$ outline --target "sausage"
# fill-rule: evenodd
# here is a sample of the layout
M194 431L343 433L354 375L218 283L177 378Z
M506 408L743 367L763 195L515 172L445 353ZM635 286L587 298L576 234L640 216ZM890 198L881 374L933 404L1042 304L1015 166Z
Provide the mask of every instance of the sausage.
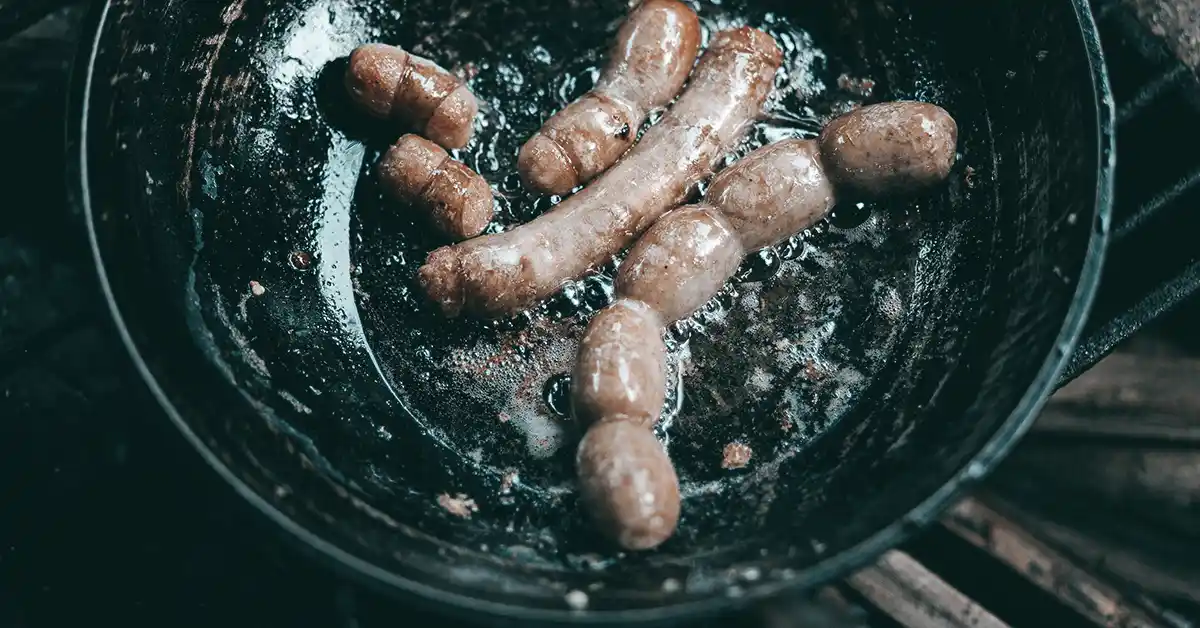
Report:
M583 504L601 531L626 549L635 550L651 549L665 541L674 533L681 509L678 480L673 465L652 431L632 421L609 421L596 425L585 434L577 451L576 465L581 479L579 488Z
M452 74L428 59L411 54L398 47L382 44L366 44L353 50L345 77L345 85L353 101L366 112L378 118L397 121L449 150L463 148L471 139L473 122L478 112L478 102L467 86Z
M721 158L741 141L749 127L761 114L763 104L773 88L773 77L781 62L781 51L771 36L757 29L743 27L717 33L697 66L689 86L662 121L647 131L643 138L621 161L589 186L536 219L504 233L487 235L432 251L418 274L422 290L450 318L466 313L488 317L506 316L532 305L557 291L565 281L578 277L625 248L666 211L682 203L711 172Z
M756 150L713 178L704 201L719 208L747 252L752 252L775 243L812 225L822 218L833 205L835 192L820 160L817 142L810 140L786 139Z
M665 375L666 351L661 332L664 324L653 308L639 301L625 300L619 305L605 308L593 318L581 343L572 378L572 415L585 426L603 420L604 416L649 417L651 427L657 418L665 401Z
M679 0L644 0L630 15L619 30L606 67L592 90L550 118L522 148L518 157L518 169L525 185L542 193L564 195L608 169L634 142L639 129L650 111L668 105L681 89L695 62L701 40L699 17Z
M377 166L379 178L384 191L395 200L410 204L426 214L426 218L444 235L455 240L463 240L477 236L492 219L494 212L492 191L486 180L462 163L455 160L441 147L428 140L412 134L403 135L385 154Z
M625 298L646 304L661 316L662 321L675 321L688 315L709 300L736 271L746 252L738 236L720 210L712 205L682 207L667 213L639 239L620 268L615 286L615 293Z
M678 480L668 458L651 431L666 391L660 347L664 326L688 315L712 298L735 272L745 253L770 245L819 221L833 206L844 188L826 173L836 171L855 194L911 191L941 181L950 173L943 160L956 152L954 122L944 110L922 103L889 103L862 108L834 121L839 129L853 129L852 134L824 133L816 140L785 140L753 152L714 178L702 204L681 207L667 213L643 234L620 267L615 285L616 301L592 319L579 347L573 377L573 411L588 428L577 454L577 471L583 503L604 533L629 550L648 549L665 541L674 530L653 523L678 520ZM854 150L841 150L835 168L825 163L826 143L838 143L858 142ZM928 137L911 139L908 150L918 154L906 156L896 138L915 129L926 129ZM869 161L882 153L888 164L909 164L905 170ZM887 184L870 184L863 173L872 173ZM634 508L638 496L646 496L646 508Z
M900 101L866 106L834 119L826 125L820 136L821 157L830 178L844 193L866 198L913 192L946 179L955 161L958 129L954 119L942 108L932 104L908 101Z

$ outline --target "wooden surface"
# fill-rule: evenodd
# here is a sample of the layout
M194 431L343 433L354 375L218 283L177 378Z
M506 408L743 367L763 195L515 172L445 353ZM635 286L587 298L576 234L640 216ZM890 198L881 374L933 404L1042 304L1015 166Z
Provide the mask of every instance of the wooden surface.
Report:
M1094 625L1135 628L1177 628L1195 626L1191 618L1175 609L1200 602L1200 452L1196 435L1200 425L1200 360L1181 354L1160 341L1143 339L1130 344L1063 389L1047 405L1031 436L1009 457L984 489L959 503L944 516L941 526ZM846 580L866 606L879 610L904 627L1003 626L1002 618L954 587L961 574L936 573L904 552L891 552L878 563ZM1037 618L1025 616L1010 625L1039 625Z
M1060 390L1049 402L1034 428L1035 433L1125 439L1153 440L1189 446L1200 445L1200 360L1188 357L1120 352L1110 356Z
M1125 595L1115 586L1094 575L1066 555L1053 549L1018 522L978 498L968 498L957 505L943 519L944 525L959 536L987 552L1098 625L1146 628L1165 626L1146 615L1129 596Z
M876 564L853 575L847 580L848 584L868 601L907 628L1007 628L1006 624L945 582L907 554L894 550L884 555Z
M1188 620L1166 607L1181 605L1193 611L1200 606L1200 360L1160 339L1144 338L1122 348L1054 395L1029 435L988 481L988 493L962 503L946 515L945 526L998 558L1101 625L1189 625ZM1088 582L1085 592L1073 591L1072 582Z
M1179 59L1189 66L1194 72L1200 70L1200 4L1193 0L1122 0L1125 4L1133 9L1140 22L1148 27L1149 31L1154 35L1162 38Z
M1140 591L1139 599L1143 604L1157 606L1151 602L1154 597L1160 600L1180 599L1200 605L1200 562L1195 560L1194 551L1179 551L1187 542L1164 542L1162 536L1149 531L1141 533L1141 538L1128 536L1116 539L1090 531L1078 525L1071 525L1027 512L1020 518L1024 528L1044 541L1057 547L1096 574L1115 582L1123 583L1129 590Z
M1113 354L1053 396L1031 434L1000 468L991 483L1007 492L1011 500L1053 509L1087 509L1118 527L1125 521L1140 525L1151 525L1181 537L1200 537L1200 360L1163 351L1139 351L1135 347ZM1099 528L1105 520L1089 522Z

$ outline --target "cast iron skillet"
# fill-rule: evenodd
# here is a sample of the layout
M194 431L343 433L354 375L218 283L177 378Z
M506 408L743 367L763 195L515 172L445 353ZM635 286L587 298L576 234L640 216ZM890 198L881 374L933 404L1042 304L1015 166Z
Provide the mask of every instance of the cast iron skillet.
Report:
M399 43L468 75L486 107L474 144L458 154L501 192L497 227L524 221L556 202L524 193L513 175L516 150L545 116L587 89L626 4L615 0L540 1L228 0L217 2L111 1L97 8L76 74L78 90L70 144L102 282L130 351L167 413L205 458L239 493L306 546L375 585L478 619L560 622L649 622L704 617L770 595L811 589L868 562L931 520L967 486L981 479L1026 430L1070 353L1093 295L1108 229L1113 167L1113 106L1092 18L1085 0L1005 3L739 0L697 3L708 26L745 21L774 32L788 52L774 117L754 130L752 146L784 135L811 135L827 117L851 105L872 78L871 101L914 97L942 104L958 119L962 159L950 182L930 195L872 206L842 205L829 222L765 257L698 317L670 334L680 382L663 432L688 494L679 534L657 552L619 556L599 541L578 511L571 483L572 423L556 415L575 338L590 312L610 299L607 268L525 317L488 324L441 321L413 291L412 273L435 242L402 208L381 203L369 166L397 131L362 123L349 113L337 83L349 50L369 40ZM755 451L744 470L721 469L722 448L735 441Z

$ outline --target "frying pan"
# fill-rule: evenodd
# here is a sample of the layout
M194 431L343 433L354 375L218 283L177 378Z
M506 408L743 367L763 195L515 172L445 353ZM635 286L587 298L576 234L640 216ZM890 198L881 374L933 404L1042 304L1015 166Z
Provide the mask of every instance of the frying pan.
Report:
M525 315L497 322L444 321L422 301L411 280L425 253L440 243L404 208L382 202L370 165L398 132L353 116L338 86L349 50L370 40L397 43L466 75L484 105L474 141L456 155L490 180L498 194L497 228L525 221L558 201L524 192L514 175L516 150L546 116L589 88L627 3L618 1L321 0L188 2L113 0L95 6L77 66L69 149L103 287L130 352L170 418L214 469L263 514L317 555L389 592L476 620L528 623L642 623L707 618L769 596L806 591L861 567L917 530L995 466L1032 422L1074 346L1095 288L1107 235L1114 163L1113 108L1092 16L1085 0L985 2L697 0L707 30L748 22L775 34L787 55L771 117L755 128L744 151L778 137L812 135L830 116L859 102L909 98L938 102L959 122L961 159L949 183L929 194L872 205L843 203L828 222L747 263L741 277L694 318L672 329L673 401L660 432L681 475L686 501L677 536L655 552L620 554L600 541L578 509L570 478L575 425L559 412L574 344L589 314L611 298L610 266ZM723 468L721 451L732 442L754 452L744 468Z

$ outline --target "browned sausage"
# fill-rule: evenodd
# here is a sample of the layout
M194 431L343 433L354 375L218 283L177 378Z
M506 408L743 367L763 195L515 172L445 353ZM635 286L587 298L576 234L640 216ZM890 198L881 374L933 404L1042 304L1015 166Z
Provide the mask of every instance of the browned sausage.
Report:
M711 205L681 207L666 214L640 238L620 267L615 289L621 297L644 303L657 312L664 322L671 322L687 316L710 299L737 269L746 252L738 236L720 210Z
M817 140L786 140L755 151L713 179L702 206L684 207L667 213L640 238L621 266L616 283L616 295L639 300L654 308L665 325L687 316L710 299L732 275L744 254L769 246L816 223L834 206L835 196L848 192L859 198L873 198L892 193L915 191L943 181L948 175L957 150L956 123L944 109L924 102L889 102L863 107L832 120ZM829 154L837 155L831 166Z
M821 160L827 168L827 173L842 192L864 197L876 197L887 194L911 192L944 180L948 175L956 157L957 126L953 118L942 108L928 103L903 101L876 104L858 109L833 120L826 125L820 136Z
M473 121L478 112L478 102L467 86L454 76L430 60L409 53L400 48L383 44L367 44L353 50L345 77L346 87L353 101L362 109L378 118L398 120L420 134L448 149L463 148L471 138Z
M665 395L661 347L662 326L689 315L715 295L735 271L743 254L772 244L819 221L835 204L835 185L827 176L819 142L832 142L836 134L823 134L820 140L786 140L755 151L718 176L709 188L704 204L677 208L663 216L642 236L621 265L615 286L618 300L593 318L580 344L573 380L573 407L589 428L578 453L579 486L585 503L603 532L627 549L647 549L665 541L674 530L658 526L648 533L648 521L676 521L680 509L678 481L662 448L651 446L657 415L649 401L639 406L630 399L655 400L660 406ZM955 155L956 134L944 132L955 124L942 109L921 103L887 104L888 116L878 116L868 106L835 121L840 127L860 129L855 141L874 143L840 153L839 171L855 182L854 193L912 190L944 179L950 170L940 164L945 155ZM905 157L893 141L899 132L911 132L913 125L905 110L916 120L927 119L931 141L913 141L911 150L921 152ZM868 161L882 150L893 163L928 162L897 173ZM859 173L872 172L891 183L885 186L864 185ZM629 469L640 470L640 482L635 486L625 479L635 473ZM646 495L647 508L635 508L638 495Z
M576 462L581 482L579 488L584 506L591 515L601 531L627 550L642 550L653 548L666 540L674 533L679 517L681 503L677 478L673 465L652 431L632 421L613 420L600 423L589 429L579 445Z
M641 141L615 166L589 186L536 219L504 233L484 236L433 251L418 274L423 291L449 316L467 313L498 318L521 310L556 292L565 281L578 277L624 248L666 211L679 204L711 173L716 163L739 143L754 120L761 115L762 107L773 86L773 77L781 62L781 51L771 36L757 29L743 27L717 33L695 70L692 81L665 118L646 133Z
M664 324L658 314L647 304L626 300L605 309L593 318L581 343L572 380L572 415L586 425L599 421L605 416L650 417L652 425L657 418L665 400L665 370L666 350L660 333Z
M826 174L819 158L817 142L810 140L789 139L772 144L753 152L714 178L706 194L705 202L719 208L748 253L773 244L812 225L823 217L834 203L834 189Z
M593 89L555 115L522 147L518 160L518 169L526 186L543 193L564 195L608 169L633 143L640 127L651 110L667 106L681 89L696 60L701 38L699 18L691 9L677 0L644 0L629 16L620 29L610 53L609 63Z
M444 235L455 240L463 240L477 236L493 218L493 198L490 186L482 177L463 164L453 159L444 149L430 141L412 134L407 134L385 153L378 165L378 174L384 190L394 199L412 205L426 214L426 218Z

